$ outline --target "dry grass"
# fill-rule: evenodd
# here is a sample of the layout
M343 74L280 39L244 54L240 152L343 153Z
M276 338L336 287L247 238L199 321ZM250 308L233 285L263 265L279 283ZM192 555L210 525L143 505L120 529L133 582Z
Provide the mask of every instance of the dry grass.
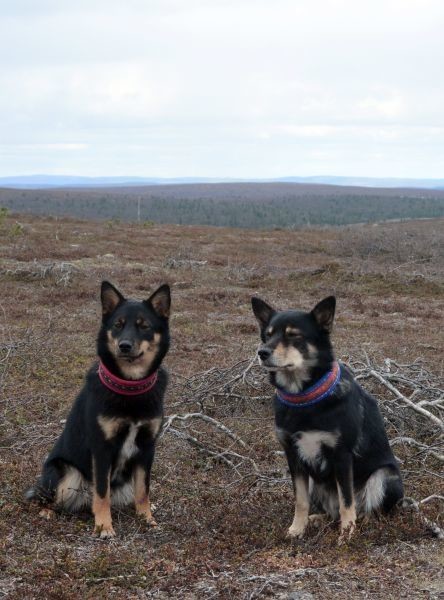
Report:
M112 225L21 216L19 233L13 228L16 218L7 217L1 227L0 302L1 468L0 529L0 593L9 598L265 598L302 598L437 598L442 594L443 546L429 535L413 513L363 524L350 546L338 550L336 525L312 533L300 544L291 544L283 538L293 508L284 459L273 436L270 403L265 399L220 398L208 411L247 441L249 453L271 480L258 482L191 448L187 441L166 433L160 443L154 467L153 497L160 529L147 531L128 510L116 514L117 539L103 544L91 536L91 516L60 516L45 522L22 499L23 489L33 481L94 356L94 342L99 316L98 291L101 278L110 279L130 296L143 297L157 285L167 280L173 289L172 349L167 361L173 379L166 402L168 415L185 409L184 380L216 366L222 369L251 357L259 339L248 301L254 292L279 306L309 308L330 292L339 296L335 339L338 357L363 360L363 349L380 365L386 357L405 364L421 358L437 377L442 377L442 300L444 288L444 221L402 223L319 230L254 232L200 227ZM444 493L438 463L420 457L416 448L401 448L407 493L418 498ZM432 501L423 508L430 519L441 520L442 503ZM205 424L192 425L194 432L207 432ZM69 264L69 280L60 280L66 269ZM241 451L232 439L232 450Z

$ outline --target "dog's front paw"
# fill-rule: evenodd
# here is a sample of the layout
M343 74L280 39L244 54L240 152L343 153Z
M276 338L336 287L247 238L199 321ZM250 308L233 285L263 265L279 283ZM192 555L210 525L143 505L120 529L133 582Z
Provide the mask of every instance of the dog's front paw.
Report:
M111 524L109 525L100 524L96 524L94 528L94 534L97 534L100 539L109 539L115 537L115 532Z
M151 508L150 506L145 504L144 506L136 505L136 514L141 518L151 527L157 527L158 524L152 514L152 510L153 506L151 504Z
M303 522L293 522L292 524L287 531L287 537L291 539L302 539L304 535L306 528L307 523L305 521Z
M147 517L146 520L147 524L151 527L154 528L158 527L158 524L156 520L151 516L152 517Z
M155 519L151 513L152 512L144 512L138 511L137 513L138 517L142 518L150 527L154 528L158 526L158 524Z
M356 525L354 521L351 521L344 524L341 523L341 530L340 535L338 541L338 546L343 545L348 542L351 538L356 528Z

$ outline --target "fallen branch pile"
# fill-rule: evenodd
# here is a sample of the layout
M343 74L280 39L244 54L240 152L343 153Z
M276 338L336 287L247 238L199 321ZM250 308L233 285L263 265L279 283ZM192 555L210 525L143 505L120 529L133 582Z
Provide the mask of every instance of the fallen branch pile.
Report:
M391 445L396 448L400 446L408 447L418 451L414 454L423 464L433 459L439 463L444 463L444 383L443 378L429 372L420 359L408 364L400 364L390 359L386 359L383 366L374 365L366 355L365 362L353 362L353 367L357 379L378 398L384 416L394 431L396 435L391 435Z
M272 390L264 373L253 357L225 369L215 368L185 378L179 377L172 383L173 413L167 416L162 434L172 434L192 447L210 463L220 462L234 471L237 481L250 477L253 483L279 484L288 480L281 451L271 450L259 457L255 449L258 439L255 433L258 423L271 439L273 424L271 405ZM423 499L415 503L416 507L433 502L444 502L442 466L444 459L444 380L429 371L419 359L410 364L400 364L387 358L381 367L366 356L363 361L350 361L349 365L360 383L378 399L390 438L406 481L415 473L426 474L430 480L430 493Z
M228 368L213 368L186 378L178 376L173 382L170 395L174 400L170 406L177 411L167 416L164 423L162 435L169 433L189 444L211 462L220 462L231 468L240 476L252 476L259 479L268 479L267 475L261 470L255 460L251 445L227 423L239 417L243 418L247 415L253 414L252 418L261 420L265 419L261 404L270 402L270 395L266 387L265 375L253 359L239 362Z

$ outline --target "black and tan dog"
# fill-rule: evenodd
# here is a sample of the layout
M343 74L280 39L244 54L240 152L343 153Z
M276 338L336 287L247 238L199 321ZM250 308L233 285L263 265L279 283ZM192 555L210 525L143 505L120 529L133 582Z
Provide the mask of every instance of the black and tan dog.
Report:
M42 473L35 486L27 491L26 498L57 506L72 512L91 505L95 519L95 532L103 538L115 536L111 516L111 505L122 506L134 501L137 513L151 525L156 524L152 515L149 496L150 474L154 456L156 440L160 431L163 415L163 398L167 383L167 373L160 365L169 348L170 288L164 284L145 301L126 300L119 291L108 282L103 282L101 289L103 316L97 342L98 361L88 372L84 386L72 407L64 429L44 464Z
M294 518L287 534L292 537L302 537L309 521L310 506L320 509L335 519L340 517L342 542L354 532L357 514L381 510L387 512L403 497L403 487L398 466L390 447L376 400L359 386L346 366L335 361L330 339L336 304L335 298L331 296L320 302L311 312L289 311L278 312L261 299L252 297L252 308L260 326L262 345L258 351L261 364L269 371L271 384L276 388L274 400L276 434L285 451L293 483L295 498Z

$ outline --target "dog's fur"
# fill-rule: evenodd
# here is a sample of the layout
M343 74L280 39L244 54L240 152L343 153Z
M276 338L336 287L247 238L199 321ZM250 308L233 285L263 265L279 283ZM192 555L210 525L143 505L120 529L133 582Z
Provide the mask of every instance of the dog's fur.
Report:
M294 519L288 531L289 537L302 537L308 524L310 507L320 508L333 518L341 518L341 542L353 533L357 514L381 510L387 513L403 496L403 487L398 466L390 447L376 400L360 387L347 367L341 363L341 379L331 395L311 406L286 406L275 395L274 402L276 434L285 451L292 479L295 496ZM335 298L331 296L321 301L310 313L291 310L278 312L260 298L252 297L253 311L259 323L262 345L258 351L260 362L269 372L270 381L274 386L294 394L303 391L314 384L330 371L334 362L334 356L330 339L336 304Z
M150 475L155 449L155 444L160 431L163 415L163 398L167 383L167 373L160 365L169 348L169 335L170 289L166 284L156 290L148 300L140 302L125 299L115 287L105 281L101 286L102 322L97 341L97 354L106 368L121 379L138 381L158 370L156 383L149 391L133 396L126 396L112 391L101 382L98 373L98 363L94 364L88 373L83 388L72 406L64 429L46 460L36 485L27 491L26 499L54 505L68 511L76 511L91 505L95 520L95 531L103 538L115 536L111 516L111 505L122 506L134 501L137 513L152 525L156 524L152 515L149 496Z

